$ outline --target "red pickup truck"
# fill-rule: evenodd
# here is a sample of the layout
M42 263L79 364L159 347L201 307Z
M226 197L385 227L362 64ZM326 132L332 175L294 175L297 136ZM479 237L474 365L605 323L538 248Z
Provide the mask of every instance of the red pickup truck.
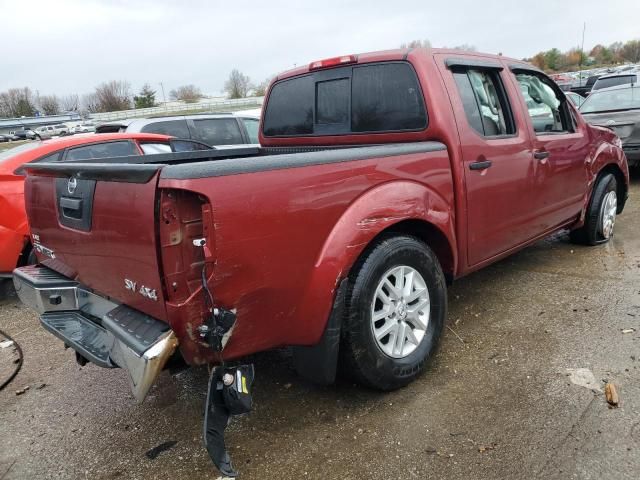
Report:
M178 352L191 366L219 362L219 348L226 360L281 346L293 346L296 366L303 375L326 384L334 379L338 359L363 384L385 390L406 385L423 370L441 335L447 312L446 283L492 263L560 229L569 229L572 241L593 245L609 240L628 195L628 168L619 140L611 130L589 126L553 81L529 64L503 57L457 51L416 49L350 55L319 61L279 75L270 85L260 125L260 148L129 157L117 163L40 163L27 166L26 205L39 265L15 270L14 282L21 299L41 313L42 325L75 350L79 361L127 370L136 396L141 401L167 359ZM222 317L229 321L214 349L210 334Z

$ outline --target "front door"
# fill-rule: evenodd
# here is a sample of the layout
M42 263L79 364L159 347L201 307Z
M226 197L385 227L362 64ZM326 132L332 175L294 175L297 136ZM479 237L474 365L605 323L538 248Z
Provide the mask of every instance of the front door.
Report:
M533 137L533 158L536 165L536 186L537 196L536 203L539 208L539 214L536 219L536 228L541 232L550 230L577 217L580 213L584 202L584 195L587 190L588 175L589 141L585 133L582 120L571 114L572 107L566 97L554 83L539 72L518 68L514 73L529 115Z
M525 119L519 110L511 107L511 100L516 93L513 84L509 84L507 75L502 66L494 60L484 65L478 61L465 65L448 64L451 76L446 79L460 135L466 187L467 237L468 266L473 267L531 239L537 234L530 221L536 214L534 185L535 167L531 152L531 140Z

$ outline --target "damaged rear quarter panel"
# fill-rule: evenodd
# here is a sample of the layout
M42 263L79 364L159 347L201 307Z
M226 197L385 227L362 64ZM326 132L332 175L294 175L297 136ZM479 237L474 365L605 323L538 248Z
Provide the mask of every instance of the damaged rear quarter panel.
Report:
M282 345L311 345L319 340L329 315L337 282L347 275L353 263L373 238L387 227L405 219L423 219L431 222L453 241L453 188L448 156L446 150L338 163L198 179L162 179L159 187L185 189L200 193L210 201L213 231L208 239L214 257L208 268L212 275L209 282L216 304L228 309L237 309L237 325L225 351L225 358L233 358ZM202 320L196 318L201 307L187 308L167 305L171 325L181 339L181 350L189 364L216 360L215 354L200 345L193 333ZM188 302L201 303L203 295L194 295Z

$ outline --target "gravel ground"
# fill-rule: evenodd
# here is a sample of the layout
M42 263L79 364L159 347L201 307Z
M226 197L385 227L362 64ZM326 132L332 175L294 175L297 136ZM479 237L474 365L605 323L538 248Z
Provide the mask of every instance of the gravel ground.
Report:
M256 366L255 407L250 416L232 421L227 437L234 463L244 479L288 478L357 479L525 479L640 479L640 207L640 180L635 180L626 212L618 219L615 238L607 245L591 248L572 246L565 235L557 235L457 282L449 291L450 315L440 350L425 374L407 388L385 394L361 388L343 379L330 388L313 387L295 375L286 349L253 356ZM24 349L25 361L21 374L0 395L0 479L210 479L218 477L201 443L202 415L207 375L203 368L163 374L143 405L135 405L122 370L104 370L90 364L80 369L71 352L39 326L36 316L13 297L0 302L0 328L15 336ZM609 408L602 391L606 382L614 382L620 396L620 408ZM15 354L9 349L0 352L0 376L6 374ZM573 368L593 373L592 384L586 386L570 375ZM151 461L144 453L164 442L177 442Z

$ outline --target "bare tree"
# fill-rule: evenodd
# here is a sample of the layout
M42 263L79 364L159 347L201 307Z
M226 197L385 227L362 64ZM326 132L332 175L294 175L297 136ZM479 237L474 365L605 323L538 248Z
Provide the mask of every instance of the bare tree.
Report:
M60 97L59 101L62 111L78 111L80 107L80 100L78 94L71 94Z
M248 92L251 87L250 78L242 73L237 69L233 69L230 74L228 79L225 84L224 89L227 94L229 98L233 99L246 97Z
M192 84L181 86L176 89L170 91L170 99L175 100L183 101L188 103L192 103L196 102L203 97L203 95L199 88Z
M84 94L81 100L78 110L84 112L91 113L95 113L100 111L100 101L96 93Z
M269 85L273 79L275 77L273 76L270 77L264 80L253 88L253 96L259 97L261 96L265 96Z
M474 45L466 44L463 44L453 47L453 49L466 51L473 52L477 51L477 49Z
M622 47L621 52L622 58L630 62L635 63L640 62L640 40L630 40Z
M0 115L4 117L12 117L33 116L35 112L35 104L31 90L27 87L19 89L18 88L10 89L5 92L0 93Z
M431 42L427 39L423 39L425 40L413 40L407 43L402 43L399 48L431 48Z
M44 95L39 97L39 106L43 113L47 115L56 115L60 113L59 101L56 95Z
M95 93L99 106L99 111L106 112L124 110L131 108L131 93L130 84L125 81L118 81L112 80L112 81L104 83L95 88Z

